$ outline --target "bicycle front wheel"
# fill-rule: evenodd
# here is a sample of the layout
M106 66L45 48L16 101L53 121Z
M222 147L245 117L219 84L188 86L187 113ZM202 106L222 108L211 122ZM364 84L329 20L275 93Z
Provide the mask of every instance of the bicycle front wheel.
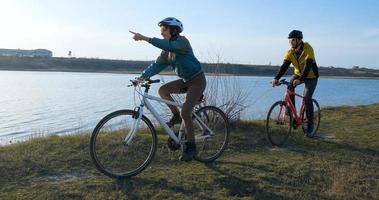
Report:
M136 175L146 168L151 161L156 151L157 142L157 138L155 130L151 122L144 116L137 125L137 112L130 110L121 110L112 113L104 117L96 126L91 136L90 145L90 153L95 165L99 171L110 177L117 178L126 178ZM126 138L130 138L130 142L126 142Z
M196 111L193 120L193 124L195 136L196 143L198 148L198 153L195 159L201 162L211 162L217 159L222 154L226 147L228 143L230 131L228 119L222 110L216 107L212 106L205 106Z
M283 146L291 133L292 129L292 124L293 122L291 112L287 106L286 106L284 101L278 101L272 105L268 113L266 121L266 131L268 139L272 145L277 146Z

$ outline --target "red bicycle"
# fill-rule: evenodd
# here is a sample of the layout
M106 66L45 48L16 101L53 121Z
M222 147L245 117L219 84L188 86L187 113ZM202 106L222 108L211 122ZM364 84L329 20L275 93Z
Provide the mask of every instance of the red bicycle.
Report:
M268 113L266 123L266 130L268 138L271 144L277 146L281 146L285 143L292 132L292 129L296 129L297 127L302 126L303 133L306 133L307 124L307 120L305 112L305 105L304 96L298 94L288 89L288 88L292 84L284 79L282 79L275 85L277 86L284 85L288 87L285 93L284 100L276 101L271 107ZM314 110L313 116L314 128L310 135L315 135L318 129L320 124L320 120L321 116L320 109L318 102L314 99L312 99ZM296 96L301 98L301 106L298 114L296 111L296 107L291 100L290 96Z

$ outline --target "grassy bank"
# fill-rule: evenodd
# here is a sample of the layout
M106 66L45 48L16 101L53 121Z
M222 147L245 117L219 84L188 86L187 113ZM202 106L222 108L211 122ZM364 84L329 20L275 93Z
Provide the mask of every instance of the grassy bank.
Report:
M299 130L284 149L272 148L265 138L263 122L255 121L243 122L232 133L229 148L221 158L213 164L206 165L196 162L184 163L177 161L178 153L169 151L165 144L166 136L160 136L157 154L150 166L136 177L122 181L112 179L104 176L95 169L89 155L89 135L55 136L34 139L21 143L0 148L0 199L190 199L379 199L379 104L364 106L326 108L322 110L322 121L320 129L321 139L309 139L302 136Z

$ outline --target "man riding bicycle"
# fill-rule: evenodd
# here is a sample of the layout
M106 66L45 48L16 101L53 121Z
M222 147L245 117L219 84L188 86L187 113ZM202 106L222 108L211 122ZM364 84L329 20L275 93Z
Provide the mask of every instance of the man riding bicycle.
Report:
M162 35L164 39L152 38L147 37L138 33L134 34L133 39L137 41L145 41L163 50L157 60L144 70L141 76L136 79L142 81L151 77L157 74L170 65L176 73L181 79L169 82L160 87L158 93L164 99L174 101L170 94L187 93L181 113L176 106L168 105L169 108L173 114L173 116L167 124L170 126L180 123L183 119L185 127L186 137L187 140L182 150L181 160L188 161L192 160L197 153L193 128L192 115L192 111L205 90L206 84L206 79L201 67L200 63L194 55L192 48L186 37L179 35L183 30L183 24L177 19L169 16L158 23Z
M318 66L317 66L313 49L309 43L303 41L303 35L301 31L297 30L294 30L289 33L288 40L289 38L290 49L286 52L285 56L284 61L279 71L276 75L272 81L273 88L278 81L285 73L289 67L291 62L294 67L294 74L291 79L292 87L288 87L292 91L294 91L295 87L301 83L305 83L304 94L304 98L306 110L307 124L307 128L306 133L310 138L314 127L313 124L313 109L312 97L316 87L318 80L319 75L318 72ZM295 97L291 95L291 100L295 106Z

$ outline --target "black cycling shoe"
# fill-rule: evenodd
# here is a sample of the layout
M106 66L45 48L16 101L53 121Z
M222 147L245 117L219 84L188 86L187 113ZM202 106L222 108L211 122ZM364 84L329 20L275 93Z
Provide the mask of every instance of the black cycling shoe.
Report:
M172 127L176 124L180 124L182 121L182 119L179 112L177 113L175 113L172 117L169 122L165 123L170 127Z
M296 130L298 126L297 123L296 119L293 119L292 122L292 127L295 131Z
M197 154L197 151L196 144L192 142L185 142L182 146L182 154L179 159L182 161L188 162L192 160L193 160L194 156L198 155Z
M313 128L313 123L308 123L307 125L306 136L309 137L314 137L313 129L314 127Z

